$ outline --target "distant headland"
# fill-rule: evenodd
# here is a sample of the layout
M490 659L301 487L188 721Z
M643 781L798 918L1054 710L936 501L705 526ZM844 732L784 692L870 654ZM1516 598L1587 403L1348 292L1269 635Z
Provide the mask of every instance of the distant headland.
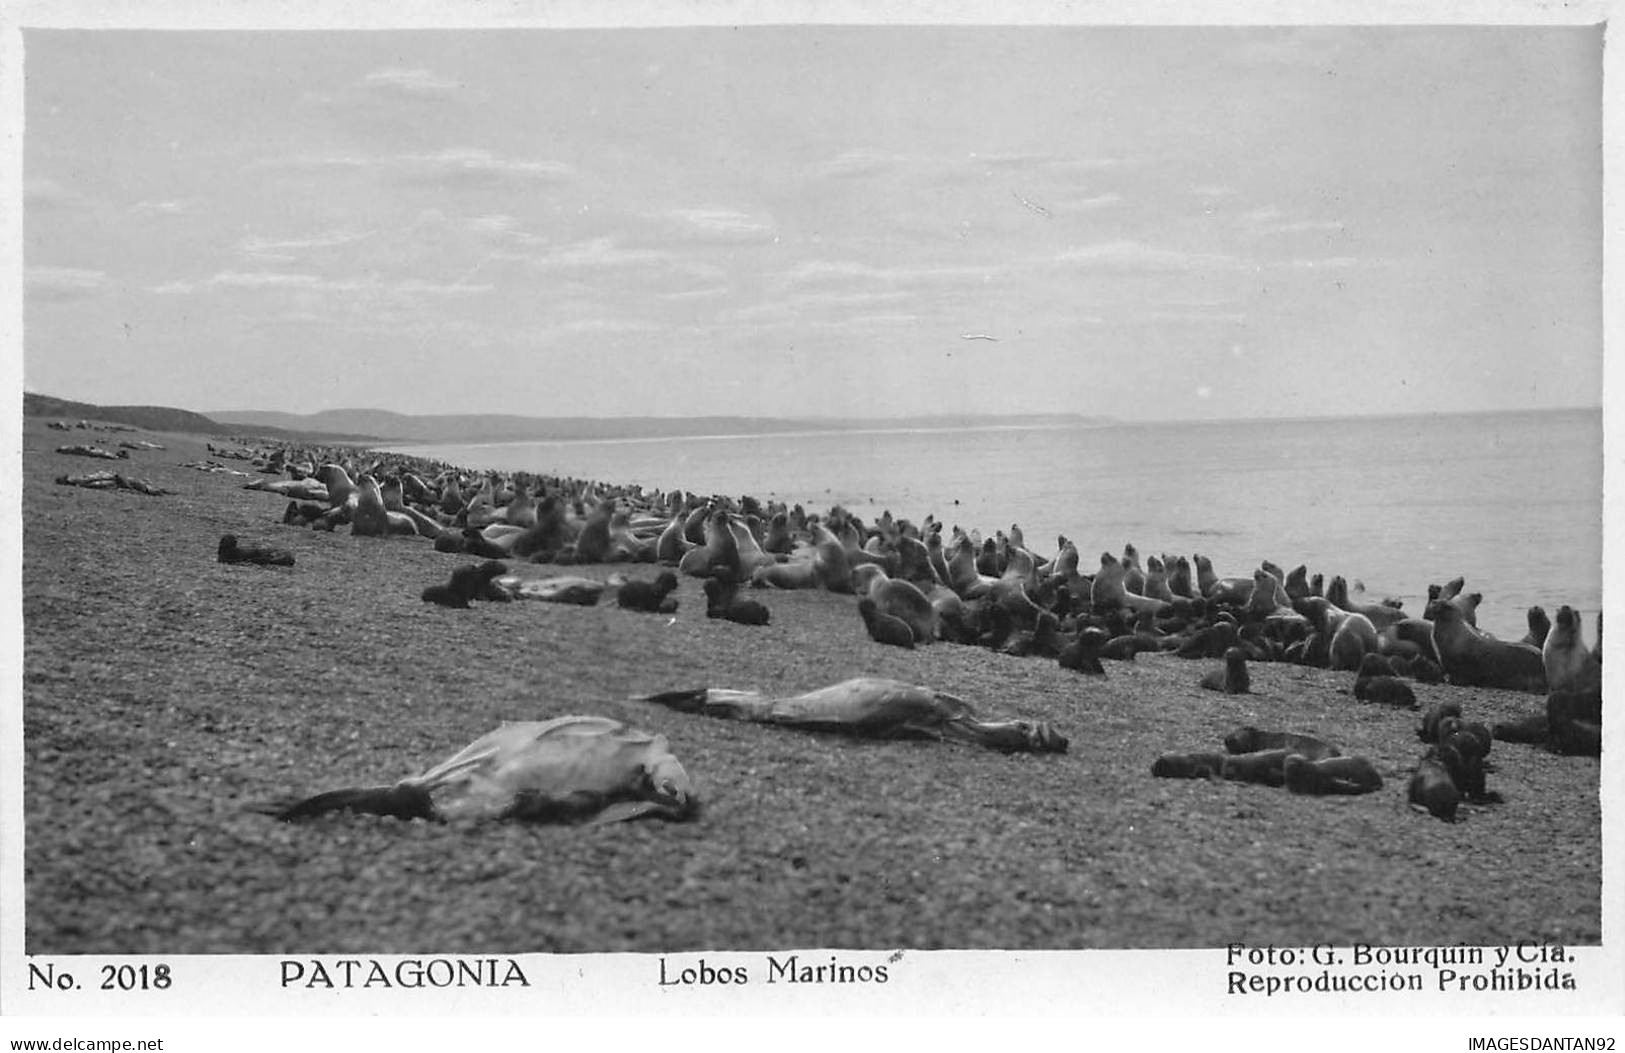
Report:
M949 414L888 418L776 418L733 416L670 417L540 417L487 414L412 415L372 409L330 410L309 414L248 410L193 411L157 406L101 406L24 392L24 415L90 419L129 424L154 430L203 434L249 433L335 441L439 444L683 437L722 434L768 434L815 431L853 431L894 428L949 429L1011 425L1069 427L1102 426L1117 423L1113 417L1072 414Z

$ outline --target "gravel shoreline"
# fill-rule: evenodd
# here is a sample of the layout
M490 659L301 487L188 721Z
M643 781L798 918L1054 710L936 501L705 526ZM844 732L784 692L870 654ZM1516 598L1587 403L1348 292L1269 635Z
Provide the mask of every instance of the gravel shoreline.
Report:
M1416 945L1600 942L1601 830L1597 760L1496 742L1488 782L1505 803L1463 807L1464 821L1447 825L1407 807L1404 784L1419 754L1415 713L1355 702L1349 674L1282 664L1252 665L1253 695L1225 696L1196 687L1215 663L1148 654L1085 678L1055 664L944 643L908 652L869 641L851 598L820 591L759 593L773 617L762 629L706 619L698 580L682 578L676 618L524 601L447 611L418 599L456 564L424 538L361 538L280 525L284 499L240 488L245 479L178 467L208 456L201 437L132 432L167 449L134 451L115 468L173 492L169 496L57 486L54 477L109 464L55 453L65 435L33 417L23 421L23 543L26 952L31 953L512 953L804 948L1156 948L1328 942ZM503 720L537 720L569 713L601 713L666 735L706 805L697 822L571 827L490 824L472 829L347 815L290 826L244 810L251 803L343 785L392 781L443 758ZM946 742L858 740L707 719L628 700L630 694L705 686L801 691L865 673L931 685L972 702L988 717L1047 720L1072 740L1064 756L1005 755ZM1218 749L1225 733L1241 723L1315 733L1374 762L1386 785L1366 797L1310 798L1256 785L1151 778L1150 763L1161 752ZM1539 695L1417 683L1420 705L1450 699L1486 725L1536 711ZM224 532L293 550L294 568L219 565L214 547ZM653 567L561 568L560 573L652 575ZM1083 552L1134 540L1153 550L1162 539L1088 538Z

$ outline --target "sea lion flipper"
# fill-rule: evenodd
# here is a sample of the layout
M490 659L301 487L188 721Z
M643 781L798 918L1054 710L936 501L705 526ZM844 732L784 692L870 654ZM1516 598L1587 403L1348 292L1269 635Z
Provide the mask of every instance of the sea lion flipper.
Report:
M703 687L695 690L682 690L643 695L633 695L630 700L649 702L664 705L682 712L698 712L703 708L710 690Z
M273 816L285 822L303 820L338 811L348 811L402 818L432 818L434 814L431 799L425 790L405 785L341 789L328 791L305 798L286 798L260 805L251 805L250 810Z

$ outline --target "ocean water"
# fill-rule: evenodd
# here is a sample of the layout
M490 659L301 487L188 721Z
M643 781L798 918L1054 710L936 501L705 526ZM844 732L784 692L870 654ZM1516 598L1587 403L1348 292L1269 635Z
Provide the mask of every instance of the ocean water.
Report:
M1142 554L1206 554L1220 575L1248 575L1262 559L1362 582L1373 597L1396 596L1419 615L1427 584L1465 575L1468 591L1483 592L1479 626L1508 639L1523 636L1527 607L1569 605L1585 612L1588 643L1601 602L1602 532L1602 412L1576 411L1282 421L1125 424L1097 427L1014 427L703 437L672 439L412 446L393 449L473 468L518 470L801 503L811 512L839 504L869 518L885 510L920 522L927 514L987 534L1019 524L1030 548L1044 557L1055 553L1057 534L1075 541L1087 567L1132 541Z

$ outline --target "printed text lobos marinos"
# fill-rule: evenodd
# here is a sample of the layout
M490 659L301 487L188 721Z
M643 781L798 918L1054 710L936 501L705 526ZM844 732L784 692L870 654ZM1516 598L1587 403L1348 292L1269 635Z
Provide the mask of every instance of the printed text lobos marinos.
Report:
M784 956L766 956L764 969L754 975L765 977L767 983L836 984L885 984L889 979L887 964L859 964L843 963L837 956L831 955L826 962L791 954ZM684 986L743 985L753 982L751 968L745 965L713 965L703 958L693 965L685 966L660 957L658 986Z

